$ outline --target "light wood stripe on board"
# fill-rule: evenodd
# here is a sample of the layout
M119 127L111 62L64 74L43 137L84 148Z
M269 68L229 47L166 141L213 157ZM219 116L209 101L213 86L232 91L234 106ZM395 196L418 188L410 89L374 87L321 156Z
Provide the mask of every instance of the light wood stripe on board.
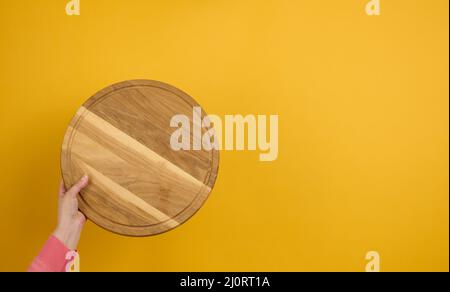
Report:
M180 224L171 218L136 195L125 188L121 186L86 163L80 160L78 160L79 165L84 169L91 179L93 181L97 184L106 189L113 195L119 199L123 201L131 204L143 211L147 213L156 219L162 222L170 227L175 227Z
M160 164L161 166L174 173L180 178L205 188L210 191L210 187L206 185L182 169L159 155L158 154L128 135L115 127L106 121L84 107L81 107L77 113L77 114L82 116L83 122L86 122L100 131L112 138L117 142L133 150L137 154L142 156L142 158L147 160L152 163Z

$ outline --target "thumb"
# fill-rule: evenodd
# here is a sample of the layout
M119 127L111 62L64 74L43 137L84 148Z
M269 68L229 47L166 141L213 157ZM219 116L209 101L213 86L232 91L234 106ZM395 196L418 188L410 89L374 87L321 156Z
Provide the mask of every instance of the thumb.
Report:
M75 197L81 190L87 186L89 180L87 175L84 175L79 181L66 192L66 195Z

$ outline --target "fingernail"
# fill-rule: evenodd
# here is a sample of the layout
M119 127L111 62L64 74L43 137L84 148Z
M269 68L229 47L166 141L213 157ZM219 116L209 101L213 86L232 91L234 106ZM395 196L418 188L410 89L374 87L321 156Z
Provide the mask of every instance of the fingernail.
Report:
M84 175L81 180L83 182L87 182L88 180L88 176L86 175Z

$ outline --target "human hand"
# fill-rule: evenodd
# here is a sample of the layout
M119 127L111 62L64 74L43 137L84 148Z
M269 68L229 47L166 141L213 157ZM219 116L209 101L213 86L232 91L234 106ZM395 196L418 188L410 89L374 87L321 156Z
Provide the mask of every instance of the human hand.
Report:
M78 210L78 205L77 194L88 185L88 176L83 176L78 182L67 191L65 189L63 181L61 183L59 192L58 213L58 222L57 227L53 234L57 238L68 248L72 250L76 250L79 242L80 236L86 220L85 216Z

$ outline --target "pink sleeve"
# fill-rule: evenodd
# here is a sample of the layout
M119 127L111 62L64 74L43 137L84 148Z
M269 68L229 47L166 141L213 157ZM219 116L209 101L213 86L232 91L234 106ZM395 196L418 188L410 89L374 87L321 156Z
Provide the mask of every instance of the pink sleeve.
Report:
M40 253L34 260L27 271L31 272L64 272L67 262L66 258L66 254L70 251L60 240L53 236L51 236L47 241L42 249Z

